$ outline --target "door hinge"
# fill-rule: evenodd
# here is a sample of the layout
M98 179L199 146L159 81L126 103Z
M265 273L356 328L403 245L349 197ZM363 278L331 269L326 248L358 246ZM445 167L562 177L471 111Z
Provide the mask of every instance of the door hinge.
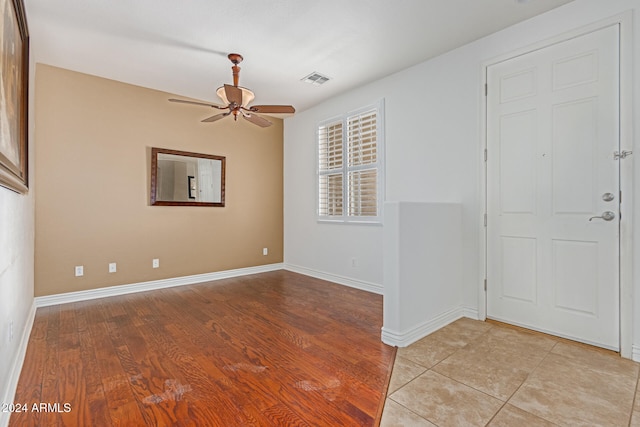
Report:
M633 154L634 153L630 150L624 150L621 152L615 151L613 157L614 160L623 159Z
M487 280L485 277L484 282L484 291L487 291Z
M485 212L484 217L484 225L486 228L487 224L487 215Z
M484 150L484 161L487 162L488 157L488 153L486 147Z

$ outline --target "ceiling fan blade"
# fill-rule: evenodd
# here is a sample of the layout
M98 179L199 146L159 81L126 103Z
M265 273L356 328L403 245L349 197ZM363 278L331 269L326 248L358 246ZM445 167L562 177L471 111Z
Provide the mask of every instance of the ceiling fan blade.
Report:
M267 127L272 125L273 124L269 121L255 114L243 114L244 118L252 123L257 125L261 127Z
M296 109L292 106L286 105L255 105L250 107L251 112L266 113L276 113L281 114L294 113Z
M242 90L235 86L233 86L225 84L224 86L225 90L225 94L229 103L234 103L241 107L242 103Z
M169 99L170 102L182 103L198 105L206 106L216 108L220 108L219 106L211 104L200 102L191 101L178 99Z
M213 122L221 119L231 114L228 111L227 113L223 113L212 116L201 121L204 122Z

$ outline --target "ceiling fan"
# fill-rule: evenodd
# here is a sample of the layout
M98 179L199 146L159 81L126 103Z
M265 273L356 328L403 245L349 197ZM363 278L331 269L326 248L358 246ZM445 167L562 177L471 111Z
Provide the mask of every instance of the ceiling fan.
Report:
M232 53L227 56L233 64L232 68L233 78L233 85L229 85L225 84L216 91L217 95L221 98L225 106L178 99L168 99L173 102L192 104L206 106L221 110L228 110L228 111L214 115L201 121L204 122L213 122L231 115L233 115L235 121L240 116L252 123L262 127L267 127L273 125L270 121L254 113L275 114L288 114L296 112L293 106L285 105L261 105L247 106L252 102L255 97L254 93L250 90L246 88L238 86L240 67L237 65L244 59L240 54Z

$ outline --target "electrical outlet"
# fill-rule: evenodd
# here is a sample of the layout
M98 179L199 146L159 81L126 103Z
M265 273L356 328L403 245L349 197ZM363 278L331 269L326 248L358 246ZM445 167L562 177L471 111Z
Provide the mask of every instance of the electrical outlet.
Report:
M159 259L153 259L152 262L152 268L159 268Z
M83 266L76 266L75 269L75 276L78 277L83 276Z
M263 248L263 254L264 256L268 255L268 248L264 247L266 248Z
M109 273L115 273L117 271L117 267L116 263L109 263L108 269Z

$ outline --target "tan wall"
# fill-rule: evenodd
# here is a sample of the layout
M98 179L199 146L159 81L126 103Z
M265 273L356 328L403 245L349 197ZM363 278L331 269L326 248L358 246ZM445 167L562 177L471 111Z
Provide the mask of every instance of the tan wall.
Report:
M35 269L35 295L39 296L283 262L283 124L276 118L271 128L260 128L245 121L235 122L229 118L219 122L204 124L199 121L215 112L211 108L169 103L170 94L40 64L36 68L35 111L35 180L36 184ZM151 146L226 156L226 208L149 206ZM75 277L73 268L78 265L84 265L84 277ZM117 273L108 273L109 262L117 262ZM152 269L152 258L160 258L160 268ZM262 247L270 249L267 256L262 255ZM215 88L212 81L212 101Z

